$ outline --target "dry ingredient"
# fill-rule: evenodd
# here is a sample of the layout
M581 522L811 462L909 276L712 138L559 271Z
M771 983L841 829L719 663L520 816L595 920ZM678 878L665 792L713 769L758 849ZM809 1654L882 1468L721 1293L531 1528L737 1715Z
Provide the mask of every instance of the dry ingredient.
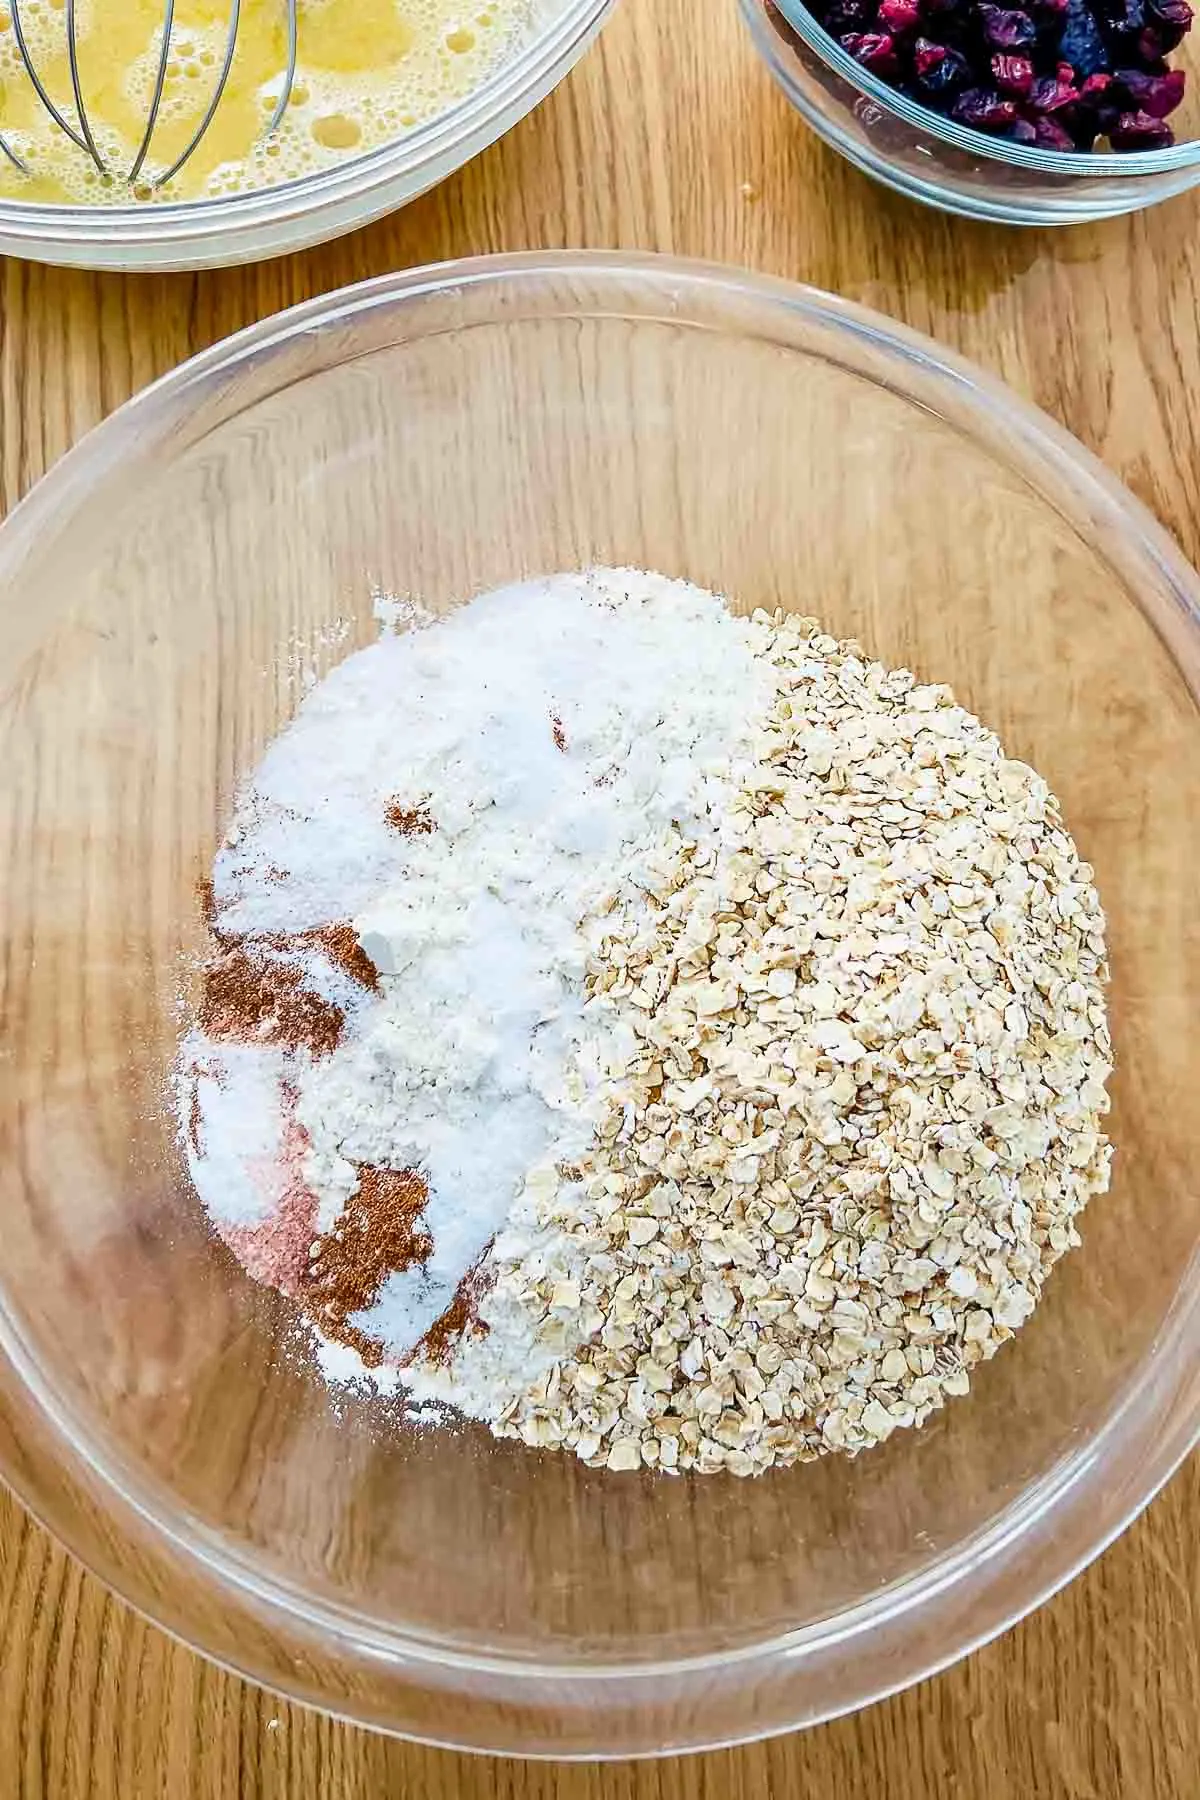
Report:
M241 1043L196 1030L184 1046L180 1103L198 1188L252 1273L263 1232L284 1249L276 1277L338 1348L326 1366L399 1384L419 1401L442 1401L534 1446L566 1446L595 1466L752 1473L835 1449L856 1451L926 1417L1028 1318L1054 1261L1077 1241L1076 1215L1108 1181L1104 924L1093 886L1044 783L942 689L923 685L791 616L734 620L711 594L630 571L596 571L474 603L447 621L360 652L317 689L257 775L214 874L220 931L255 923L267 962L304 950L315 999L343 1006L337 1043L299 1027L292 978L250 988ZM346 976L321 933L348 914L377 981L330 992ZM378 820L393 859L356 839L352 818Z

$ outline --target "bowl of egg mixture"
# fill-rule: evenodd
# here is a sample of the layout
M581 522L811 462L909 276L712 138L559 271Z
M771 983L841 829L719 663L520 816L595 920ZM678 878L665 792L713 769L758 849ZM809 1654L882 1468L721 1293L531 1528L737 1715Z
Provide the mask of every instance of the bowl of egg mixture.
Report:
M63 265L129 269L194 269L259 259L304 248L383 215L427 190L501 135L556 86L597 32L613 0L240 0L96 0L75 9L52 0L0 0L0 252Z

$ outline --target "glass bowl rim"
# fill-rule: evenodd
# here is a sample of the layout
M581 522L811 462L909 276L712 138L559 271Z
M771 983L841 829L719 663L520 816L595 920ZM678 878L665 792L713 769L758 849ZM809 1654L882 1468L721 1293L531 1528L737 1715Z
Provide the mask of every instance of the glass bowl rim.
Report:
M219 230L242 230L299 219L327 204L372 193L404 174L437 167L446 153L455 151L551 74L573 47L596 27L616 0L561 0L559 13L479 85L451 105L406 133L368 151L292 180L238 194L182 201L117 205L49 204L10 198L0 200L0 232L15 230L33 246L62 242L79 249L94 243L110 250L119 245L152 247L160 241L184 244Z
M1013 143L959 124L895 91L847 53L806 8L803 0L769 0L791 28L831 71L900 121L951 146L998 163L1048 174L1065 174L1084 177L1154 175L1190 168L1200 164L1200 138L1190 139L1162 150L1129 152L1061 152ZM765 10L765 0L738 0L754 24Z
M342 1605L302 1594L210 1527L198 1525L160 1482L127 1474L93 1439L25 1343L0 1277L0 1354L17 1378L13 1412L51 1434L54 1467L101 1497L122 1550L141 1532L140 1552L177 1554L187 1570L254 1614L415 1673L429 1665L495 1674L525 1682L614 1683L803 1660L900 1620L931 1597L965 1584L980 1598L1016 1548L1037 1548L1037 1527L1061 1521L1065 1505L1090 1520L1081 1543L1023 1590L1017 1578L980 1627L961 1628L935 1657L920 1649L897 1654L900 1673L816 1715L825 1719L880 1699L945 1667L1025 1616L1065 1585L1137 1517L1200 1439L1200 1253L1189 1265L1151 1348L1113 1408L1083 1445L1051 1466L985 1526L943 1557L830 1617L729 1650L648 1660L581 1661L478 1650L370 1620ZM218 342L139 392L88 433L42 477L0 526L0 594L33 552L44 522L63 515L125 461L129 443L142 454L179 412L191 385L254 364L305 333L435 297L495 292L505 304L475 325L508 327L527 319L622 317L774 340L789 316L866 344L896 369L896 386L870 376L905 399L904 366L915 366L946 393L1001 424L1028 459L1068 466L1079 502L1115 521L1174 593L1154 624L1166 640L1179 629L1200 640L1200 579L1149 512L1076 438L998 381L928 338L869 309L810 287L721 265L645 253L536 251L463 259L386 275L304 302ZM211 1657L201 1635L128 1593L118 1550L104 1558L77 1547L77 1535L57 1517L71 1502L35 1496L25 1459L0 1473L23 1504L101 1579L178 1637ZM1132 1478L1108 1507L1103 1474L1112 1447L1140 1430L1147 1440ZM591 282L594 293L542 309L524 293L541 278ZM687 1747L698 1750L790 1728L785 1722ZM625 284L632 279L650 288L654 302L631 310ZM218 1658L251 1679L281 1685L277 1677ZM731 309L726 326L705 321L704 306ZM118 435L126 442L114 461L108 443ZM294 1696L314 1704L313 1693L297 1688ZM174 1515L163 1519L159 1491Z

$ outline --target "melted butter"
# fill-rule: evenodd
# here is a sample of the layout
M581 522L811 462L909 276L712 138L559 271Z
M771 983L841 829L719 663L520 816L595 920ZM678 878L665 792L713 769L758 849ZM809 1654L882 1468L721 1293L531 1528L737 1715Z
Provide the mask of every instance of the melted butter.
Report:
M196 152L158 197L175 201L246 192L300 177L394 140L478 87L519 39L527 22L529 0L300 0L299 54L293 95L279 130L268 140L266 130L282 89L287 57L286 18L282 0L243 0L236 49L224 97ZM0 0L0 132L30 168L24 176L0 156L0 197L44 203L128 204L131 191L123 179L141 148L161 56L164 0L78 0L80 82L97 147L116 179L104 180L91 161L48 117L20 61L6 0ZM150 199L153 181L185 150L211 102L225 56L230 0L177 0L163 100L138 195ZM40 78L66 118L75 120L61 0L23 0L21 23Z

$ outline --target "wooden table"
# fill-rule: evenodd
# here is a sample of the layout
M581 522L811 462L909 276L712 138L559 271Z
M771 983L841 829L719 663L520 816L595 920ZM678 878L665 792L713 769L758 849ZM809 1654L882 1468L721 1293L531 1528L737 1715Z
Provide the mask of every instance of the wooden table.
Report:
M76 275L0 261L0 509L10 506L75 439L142 385L221 336L307 296L393 268L471 253L538 246L633 247L734 261L829 288L903 318L993 369L1079 434L1152 507L1195 561L1200 555L1200 202L1186 198L1130 221L1060 233L1007 231L950 221L884 194L827 152L788 109L752 53L731 0L628 0L595 50L543 108L464 173L393 219L320 251L255 269L152 279ZM998 1800L1171 1800L1200 1793L1200 1459L1194 1459L1114 1549L1034 1618L955 1669L857 1717L763 1746L691 1760L594 1768L496 1762L416 1749L329 1722L211 1668L115 1601L5 1497L0 1502L0 1800L119 1800L297 1796L336 1800L373 1796L597 1800L808 1796Z

